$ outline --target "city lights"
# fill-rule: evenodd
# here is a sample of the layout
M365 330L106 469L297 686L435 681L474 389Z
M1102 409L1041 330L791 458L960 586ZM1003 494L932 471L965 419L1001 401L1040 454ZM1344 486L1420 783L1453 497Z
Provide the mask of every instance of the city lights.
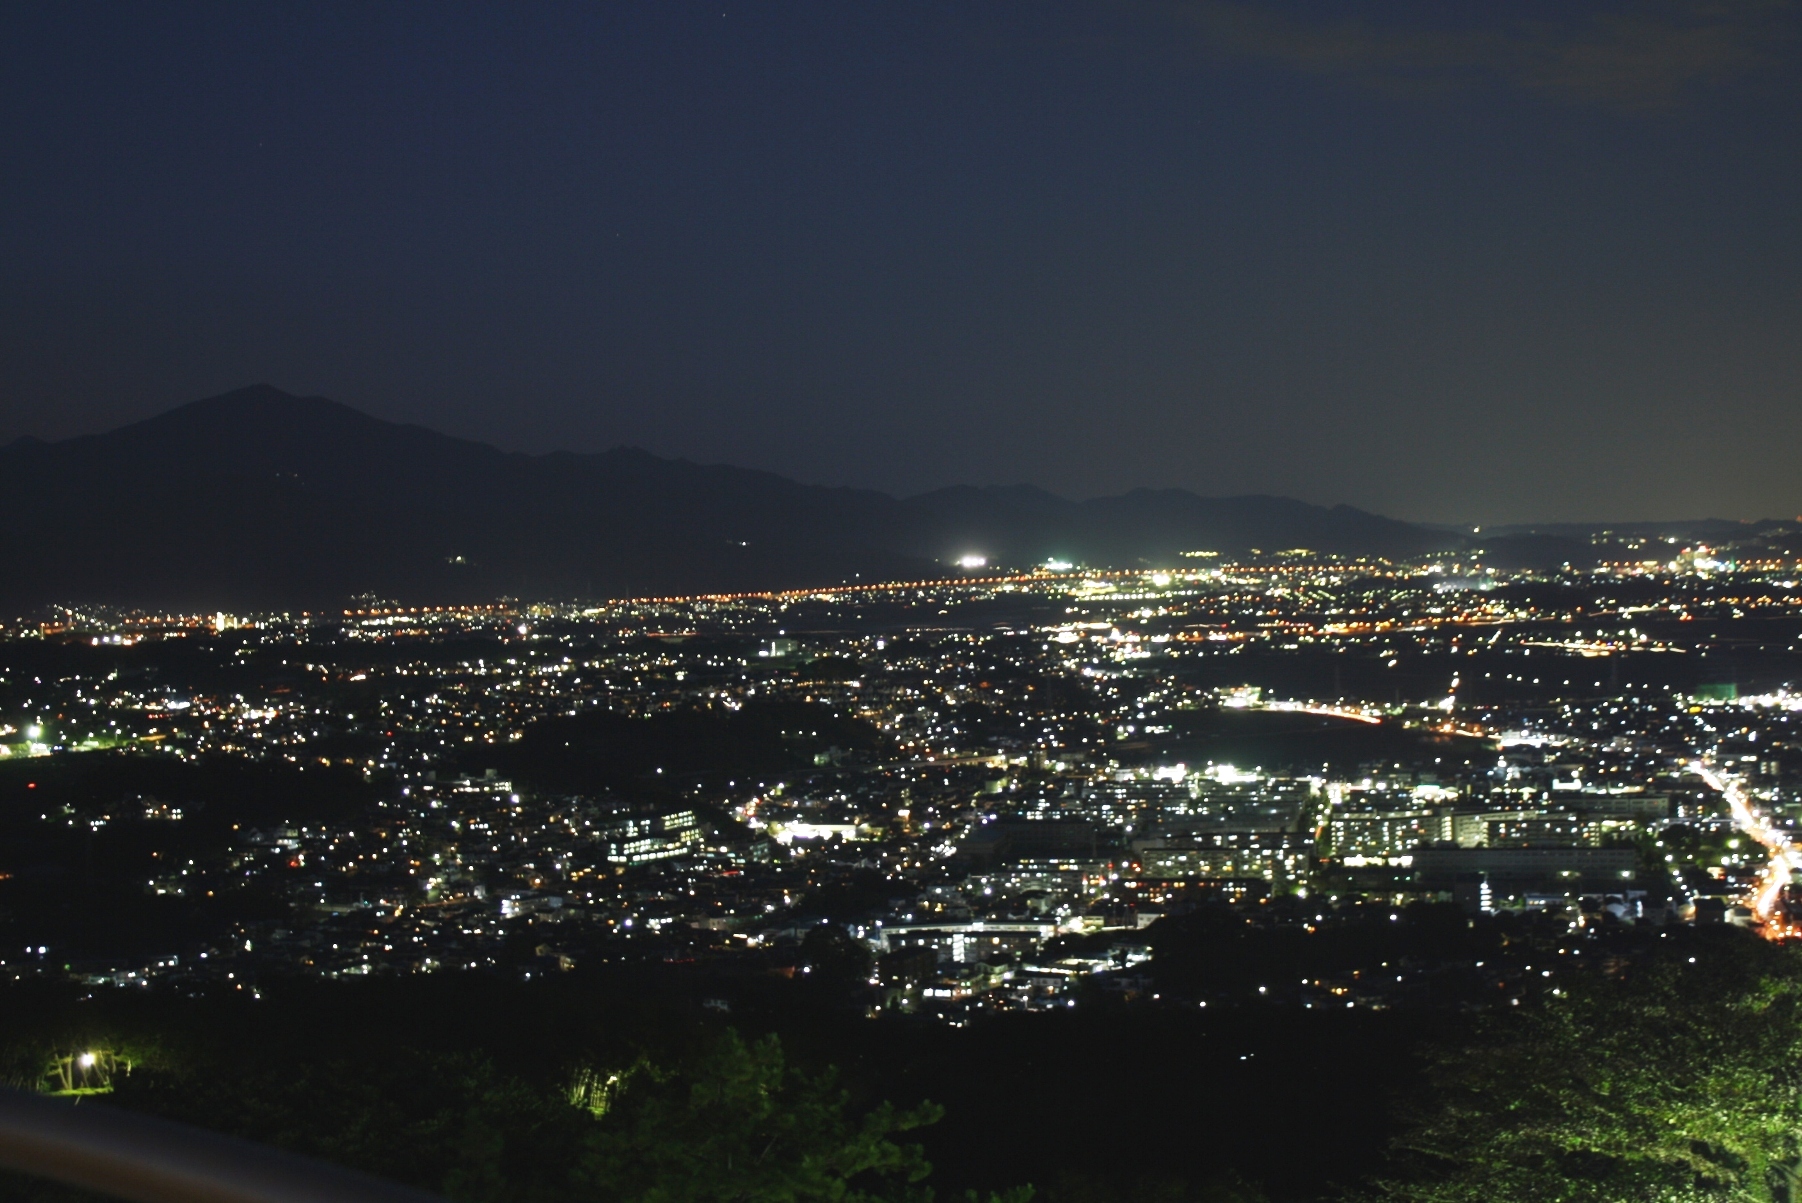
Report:
M1738 922L1787 938L1796 804L1781 756L1802 697L1657 678L1701 663L1722 622L1755 622L1802 602L1789 574L1672 576L1656 596L1614 571L1569 578L1583 607L1549 611L1532 585L1444 592L1438 565L1326 561L1298 552L1294 558L1064 577L1048 573L575 606L374 607L321 617L68 614L48 647L108 648L98 666L13 679L0 747L49 766L104 750L179 766L234 761L280 774L328 774L363 800L332 820L259 817L181 855L160 849L210 811L146 789L120 803L68 800L50 768L29 786L44 828L105 842L137 831L157 843L138 886L148 899L229 900L250 883L291 896L302 921L238 920L192 957L166 949L85 973L90 981L241 980L260 966L327 976L435 972L457 964L504 972L526 935L552 968L610 956L611 943L683 940L684 956L775 955L802 900L848 875L881 875L854 924L873 957L930 950L917 974L882 985L882 1010L1064 1007L1083 978L1129 976L1140 931L1206 896L1258 908L1282 898L1324 900L1309 930L1331 927L1360 899L1455 903L1473 914L1551 914L1581 933L1612 923ZM1107 955L1043 955L1063 934L1119 933ZM1362 979L1319 987L1335 1006L1390 1004ZM238 674L230 691L189 675L196 654ZM4 971L59 975L62 963L37 951Z

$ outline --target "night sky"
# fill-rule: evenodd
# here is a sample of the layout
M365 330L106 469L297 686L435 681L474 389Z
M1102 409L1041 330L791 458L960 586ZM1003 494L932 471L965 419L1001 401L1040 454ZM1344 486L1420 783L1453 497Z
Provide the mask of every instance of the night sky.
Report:
M1795 516L1802 500L1802 11L1790 3L931 3L250 4L9 4L0 17L0 439L93 432L256 381L524 451L618 445L908 493L952 483L1034 483L1079 498L1148 484L1222 494L1262 491L1440 521Z

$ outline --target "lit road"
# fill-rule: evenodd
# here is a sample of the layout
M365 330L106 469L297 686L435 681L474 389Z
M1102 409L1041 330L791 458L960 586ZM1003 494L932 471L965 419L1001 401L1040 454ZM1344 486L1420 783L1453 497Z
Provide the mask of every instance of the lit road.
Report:
M1298 702L1270 700L1237 704L1229 700L1225 704L1230 708L1299 713L1344 719L1380 726L1383 720L1381 713L1374 713L1366 709Z
M1770 858L1759 884L1746 902L1766 934L1775 938L1797 935L1783 920L1774 918L1783 887L1789 883L1792 873L1802 865L1802 850L1798 850L1785 833L1754 808L1738 781L1720 773L1700 759L1689 762L1691 769L1724 798L1734 821L1738 828L1769 851Z

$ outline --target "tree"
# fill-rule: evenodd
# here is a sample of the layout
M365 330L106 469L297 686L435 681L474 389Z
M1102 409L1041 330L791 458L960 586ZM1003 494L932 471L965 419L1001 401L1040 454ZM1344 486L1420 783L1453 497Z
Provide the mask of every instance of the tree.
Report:
M1388 1198L1428 1203L1638 1200L1750 1200L1785 1203L1796 1197L1802 1169L1802 960L1795 951L1725 930L1711 942L1659 941L1661 954L1627 970L1622 980L1596 979L1557 993L1485 1027L1476 1043L1438 1049L1433 1058L1431 1096L1398 1146L1409 1172L1378 1188Z
M730 1030L699 1057L671 1073L641 1063L603 1095L600 1122L589 1137L579 1176L588 1188L610 1203L857 1203L878 1200L930 1203L931 1191L921 1183L931 1169L918 1145L896 1143L894 1136L937 1121L943 1111L930 1103L900 1111L885 1102L860 1115L853 1114L832 1070L812 1075L788 1066L776 1036L748 1044ZM1026 1203L1018 1194L1009 1203Z
M544 1203L565 1198L582 1140L595 1122L555 1093L523 1081L478 1053L444 1053L401 1048L380 1056L294 1058L279 1051L234 1063L226 1056L199 1056L177 1070L133 1072L108 1102L279 1147L443 1193L458 1203Z

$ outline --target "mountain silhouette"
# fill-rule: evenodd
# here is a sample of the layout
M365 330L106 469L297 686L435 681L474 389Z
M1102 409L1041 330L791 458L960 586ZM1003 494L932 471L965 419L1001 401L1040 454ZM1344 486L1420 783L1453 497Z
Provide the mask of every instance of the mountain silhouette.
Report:
M1183 551L1308 548L1329 553L1404 556L1456 543L1453 536L1341 506L1328 509L1277 497L1204 498L1181 490L1144 490L1077 503L1028 486L944 489L903 500L876 491L806 485L766 472L662 458L630 447L594 454L527 455L375 418L338 403L258 385L195 402L111 432L50 443L25 437L1 448L0 605L17 614L52 603L116 604L153 609L325 609L364 592L422 605L494 598L594 598L787 588L940 575L959 556L981 553L997 564L1028 565L1059 557L1094 566L1173 566Z

